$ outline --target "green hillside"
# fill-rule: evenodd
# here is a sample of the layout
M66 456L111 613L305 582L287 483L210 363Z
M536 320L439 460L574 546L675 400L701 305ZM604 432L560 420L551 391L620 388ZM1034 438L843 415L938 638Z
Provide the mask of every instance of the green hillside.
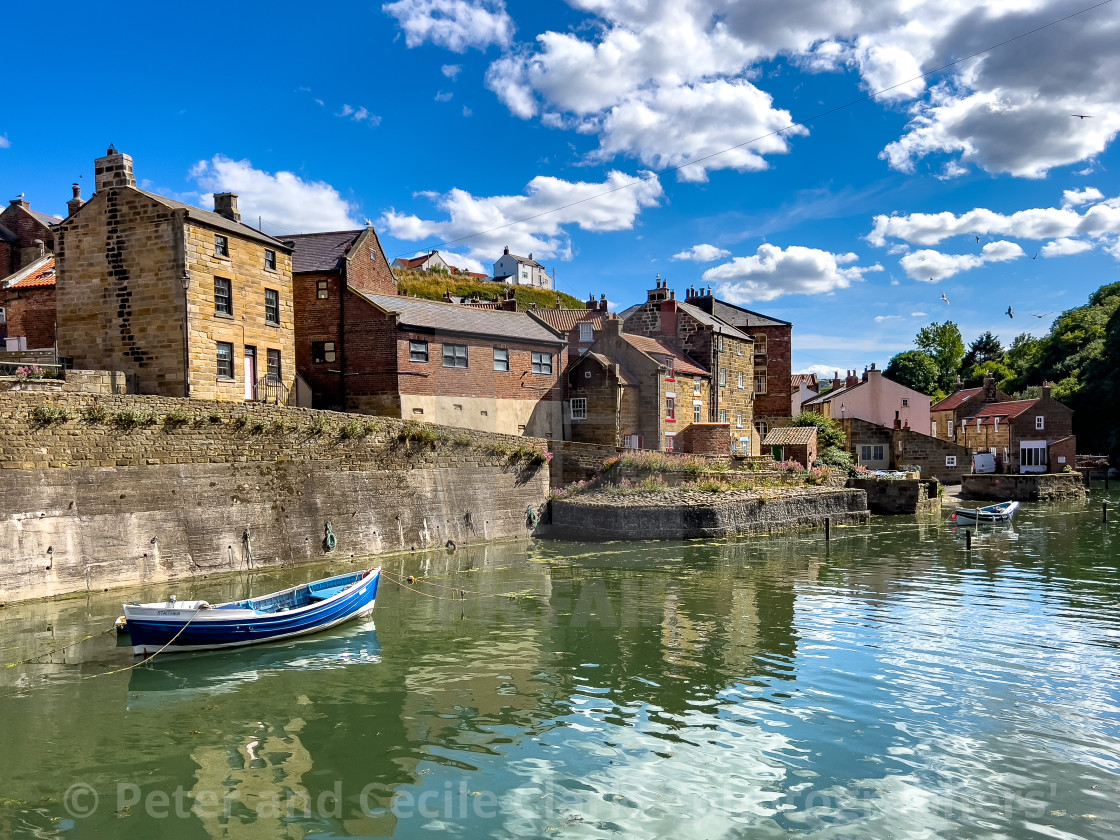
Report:
M442 300L446 291L457 297L472 297L477 295L481 300L494 300L505 297L509 288L514 288L519 310L527 309L534 302L539 308L555 308L559 297L562 308L581 309L587 308L585 302L565 293L522 286L511 287L504 284L479 280L468 276L402 269L393 269L399 281L400 294L434 300Z

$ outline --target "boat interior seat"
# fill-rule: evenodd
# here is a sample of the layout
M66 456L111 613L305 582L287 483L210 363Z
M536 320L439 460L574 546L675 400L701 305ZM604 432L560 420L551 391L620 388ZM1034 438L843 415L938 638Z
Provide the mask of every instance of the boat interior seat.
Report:
M343 585L317 590L312 589L309 594L311 600L325 600L345 590L349 585Z

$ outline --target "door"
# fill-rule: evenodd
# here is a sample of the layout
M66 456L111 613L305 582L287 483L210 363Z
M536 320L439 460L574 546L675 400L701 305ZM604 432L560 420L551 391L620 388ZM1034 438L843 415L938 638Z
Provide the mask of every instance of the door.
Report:
M251 346L246 346L244 355L245 401L251 401L255 399L255 388L257 379L256 372L256 348Z
M1046 441L1021 441L1020 448L1020 473L1045 473L1048 466L1048 450Z

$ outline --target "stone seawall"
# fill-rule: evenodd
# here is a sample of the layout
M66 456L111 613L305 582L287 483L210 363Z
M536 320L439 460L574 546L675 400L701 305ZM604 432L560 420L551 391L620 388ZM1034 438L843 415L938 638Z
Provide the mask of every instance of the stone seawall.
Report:
M935 479L926 480L867 478L852 478L847 481L848 487L864 490L867 494L869 511L874 514L885 515L939 513L941 508L939 493L939 482Z
M803 488L769 497L751 491L740 491L715 495L701 492L652 493L617 496L596 493L552 502L552 535L561 537L586 540L626 539L637 540L653 539L674 540L785 532L805 528L823 527L827 518L834 524L866 524L869 520L866 492L854 489Z
M1001 501L1007 500L1028 501L1083 500L1087 498L1083 476L1078 471L1069 473L1016 475L1012 474L969 474L962 476L961 498Z
M28 393L0 396L0 602L179 578L204 573L368 555L424 547L524 537L532 533L550 487L543 441L330 412L137 396L48 395ZM326 540L328 523L336 545Z

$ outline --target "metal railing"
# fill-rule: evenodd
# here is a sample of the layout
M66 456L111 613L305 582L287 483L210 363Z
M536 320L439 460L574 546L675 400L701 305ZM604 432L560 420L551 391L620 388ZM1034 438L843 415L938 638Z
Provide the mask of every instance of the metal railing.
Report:
M290 389L275 374L266 374L257 381L254 390L256 402L278 405L287 405L290 398Z

